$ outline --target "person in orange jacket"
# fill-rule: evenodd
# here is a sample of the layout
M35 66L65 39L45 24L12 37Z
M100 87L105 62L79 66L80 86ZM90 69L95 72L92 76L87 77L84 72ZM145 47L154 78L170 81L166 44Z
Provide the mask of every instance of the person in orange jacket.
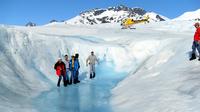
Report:
M198 23L195 23L194 25L196 29L196 31L194 35L194 39L192 47L192 55L190 59L190 61L196 59L196 48L198 50L199 56L200 54L200 23L196 22ZM200 61L200 57L198 60Z
M56 73L59 78L58 80L57 87L60 87L60 82L62 79L63 76L63 81L65 88L67 86L66 75L66 69L65 64L60 57L54 66L55 71L56 69Z

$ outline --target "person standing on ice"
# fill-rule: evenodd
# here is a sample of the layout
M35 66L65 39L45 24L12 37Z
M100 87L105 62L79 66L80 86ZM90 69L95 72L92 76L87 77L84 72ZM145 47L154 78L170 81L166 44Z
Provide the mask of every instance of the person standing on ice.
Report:
M66 69L65 64L60 57L54 66L55 71L56 69L56 73L59 78L58 77L57 87L60 87L60 83L62 79L63 76L63 81L65 88L67 86L66 77Z
M71 84L72 82L72 77L70 73L69 64L68 55L65 55L65 59L64 63L65 61L66 71L66 80L68 84Z
M194 25L196 29L196 31L194 35L194 39L192 47L192 55L190 59L191 60L197 59L196 58L196 48L198 50L199 56L200 54L200 23L196 22L198 23L195 23ZM198 60L200 61L200 56Z
M74 67L74 58L75 58L72 54L71 59L69 63L69 66L71 74L71 76L72 76L70 80L74 81L75 74Z
M89 63L90 72L89 70L90 75L90 79L94 78L96 73L95 72L95 63L98 62L99 63L97 58L94 54L94 52L92 51L90 56L89 56L86 61L86 65L87 67Z
M76 76L77 71L79 68L77 61L75 58L75 56L72 56L72 57L69 63L69 67L71 72L72 78L73 83L76 84L77 82L77 74Z
M79 70L80 66L79 61L78 57L79 59L79 54L77 52L75 55L75 73L76 71L75 76L76 74L75 81L76 83L80 83L79 78L78 79L79 75Z

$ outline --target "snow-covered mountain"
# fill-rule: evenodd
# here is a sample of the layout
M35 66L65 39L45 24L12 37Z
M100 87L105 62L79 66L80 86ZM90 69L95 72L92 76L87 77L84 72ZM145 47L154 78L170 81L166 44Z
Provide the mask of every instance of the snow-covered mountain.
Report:
M200 9L197 9L199 10L188 12L186 12L180 16L172 20L196 20L200 21Z
M31 27L33 27L37 25L35 24L37 23L29 22L24 26Z
M161 21L169 20L168 18L161 15L157 14L153 12L148 12L141 8L130 8L123 5L119 5L121 6L114 7L110 7L106 9L95 9L83 12L79 15L69 20L65 21L66 23L71 24L87 24L94 25L92 24L110 23L121 23L122 20L128 17L132 18L136 20L139 20L144 18L148 16L150 17L149 21L156 21L154 22Z

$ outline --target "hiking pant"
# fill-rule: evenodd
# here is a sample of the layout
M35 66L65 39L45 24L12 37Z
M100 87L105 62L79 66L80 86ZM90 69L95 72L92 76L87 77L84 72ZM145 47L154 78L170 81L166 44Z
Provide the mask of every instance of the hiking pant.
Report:
M71 76L72 74L70 72L69 68L67 68L66 71L66 80L70 81L69 80L73 77Z
M200 54L200 43L199 45L198 41L193 41L192 49L192 53L195 54L196 52L196 48L198 50L199 56Z
M58 86L60 86L60 82L61 82L63 76L63 83L65 86L66 82L66 75L60 75L58 79L57 87Z
M77 70L75 76L76 74L75 80L78 81L79 74L79 70Z
M73 82L76 78L76 71L75 70L71 70L71 80L73 80Z
M95 64L91 64L89 65L90 67L90 74L96 73L95 72Z

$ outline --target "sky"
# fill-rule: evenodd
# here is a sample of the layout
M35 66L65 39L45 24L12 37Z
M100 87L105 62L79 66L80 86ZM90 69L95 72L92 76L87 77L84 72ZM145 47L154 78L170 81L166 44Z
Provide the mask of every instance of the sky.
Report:
M24 25L30 21L39 25L47 24L50 21L54 19L59 21L66 20L67 20L74 17L79 14L79 13L90 9L99 8L106 8L110 6L117 6L122 4L127 6L130 7L139 7L144 9L147 11L152 11L167 17L171 19L175 18L179 16L185 12L192 11L196 11L194 10L200 9L200 0L0 0L0 24L19 25Z

